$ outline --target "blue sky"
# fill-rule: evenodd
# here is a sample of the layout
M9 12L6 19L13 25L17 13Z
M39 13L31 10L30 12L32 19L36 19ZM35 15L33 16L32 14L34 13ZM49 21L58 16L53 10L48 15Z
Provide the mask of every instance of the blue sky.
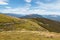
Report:
M22 14L35 14L48 15L60 15L60 0L0 0L0 13L9 13Z

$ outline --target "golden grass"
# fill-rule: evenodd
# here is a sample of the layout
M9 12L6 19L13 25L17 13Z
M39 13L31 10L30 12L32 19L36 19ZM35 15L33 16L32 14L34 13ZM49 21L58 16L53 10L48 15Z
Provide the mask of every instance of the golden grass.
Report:
M0 23L1 21L0 26L0 31L3 31L1 32L0 33L0 40L60 40L60 33L52 33L55 32L60 32L60 23L49 20L45 19L21 19L13 17L8 16L1 14L0 15ZM50 31L54 31L51 33L52 32L48 32L48 30ZM9 25L7 24L5 23L9 23ZM2 24L1 25L1 23L2 23ZM6 25L5 26L5 24L6 24ZM49 25L46 25L47 24ZM11 30L11 31L10 32L10 30Z
M57 37L56 35L60 35L60 34L57 34L57 33L55 34L55 33L48 33L48 32L38 32L38 31L3 31L3 32L0 32L0 40L60 40L60 36ZM49 35L47 36L47 34ZM53 35L50 34L53 34ZM53 35L54 35L54 36Z

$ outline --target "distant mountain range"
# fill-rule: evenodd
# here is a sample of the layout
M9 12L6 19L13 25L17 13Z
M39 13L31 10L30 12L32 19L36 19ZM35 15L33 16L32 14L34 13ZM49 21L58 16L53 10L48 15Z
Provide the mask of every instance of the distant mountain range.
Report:
M60 21L60 15L43 15L43 17L53 20L58 21Z
M29 14L31 15L26 15L19 18L45 18L56 21L60 21L60 16L58 15L45 15L33 14Z
M25 16L23 14L19 14L11 13L0 13L1 14L3 14L14 17L20 17Z
M60 16L58 15L43 15L35 14L31 14L27 15L19 14L7 13L9 14L6 13L5 15L16 17L23 18L46 18L51 20L60 21Z
M29 14L31 15L26 15L19 18L45 18L41 15L35 14Z

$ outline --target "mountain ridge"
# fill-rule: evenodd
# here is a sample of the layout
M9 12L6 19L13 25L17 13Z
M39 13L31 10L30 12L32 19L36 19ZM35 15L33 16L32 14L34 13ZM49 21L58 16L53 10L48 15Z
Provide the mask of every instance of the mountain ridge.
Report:
M5 30L5 31L14 30L24 30L37 31L42 31L55 32L60 32L60 22L55 21L44 18L43 17L39 18L18 18L9 16L2 14L0 14L0 18L1 16L0 21L0 31Z
M26 15L19 18L44 18L44 17L38 14L28 14L30 15Z
M60 22L60 15L43 15L44 18L45 16L45 18L53 20L58 21Z
M44 31L47 30L42 27L36 23L27 19L24 19L12 17L2 14L0 14L0 17L3 17L1 18L0 19L0 32L2 30L6 31L7 29L7 31L12 30L24 30L22 29L27 30L33 30L31 31L35 30L33 31L37 30L35 31L43 30L44 29ZM41 28L42 28L42 29L41 29Z

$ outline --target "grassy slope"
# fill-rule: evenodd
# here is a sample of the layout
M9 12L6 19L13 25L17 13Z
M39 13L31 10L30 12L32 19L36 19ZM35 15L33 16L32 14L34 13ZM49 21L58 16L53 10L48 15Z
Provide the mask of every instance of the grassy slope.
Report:
M25 30L38 31L48 31L36 23L27 19L21 19L13 17L8 16L1 14L0 15L0 31L5 30L3 31L7 30L5 31L12 30Z
M5 14L0 14L0 22L15 22L13 21L18 22L20 19L14 17L3 15Z
M52 33L55 34L54 36L50 33L49 35L48 32L46 32L47 30L44 28L45 26L44 25L47 23L50 23L50 22L44 22L43 20L40 19L19 19L20 18L10 17L10 16L6 16L6 15L0 14L0 31L2 31L2 32L0 32L0 40L60 40L60 36L57 37L57 35L60 35L60 34L55 34L55 33ZM29 31L29 30L34 32L21 32L21 31ZM15 31L9 31L9 30L15 30ZM42 31L42 32L39 33L39 31ZM35 32L35 31L38 31L38 32ZM8 23L6 24L6 23ZM17 30L19 30L17 31ZM22 30L20 31L20 30ZM43 32L43 31L45 31ZM45 34L47 34L45 35ZM55 25L56 25L56 24ZM43 25L43 26L42 26ZM44 26L44 27L43 26ZM7 31L6 30L7 30ZM46 33L45 33L46 32ZM52 35L52 36L51 35ZM55 38L56 37L56 38Z
M0 30L8 30L6 31L11 30L25 30L38 31L47 31L56 32L60 32L60 23L58 22L53 21L48 19L40 18L33 18L27 19L23 19L19 18L21 19L17 18L8 16L1 14L0 15Z
M33 19L29 19L33 21L34 20L34 22L38 23L39 25L48 30L52 32L60 32L60 22L58 22L51 20L43 18L33 18Z

